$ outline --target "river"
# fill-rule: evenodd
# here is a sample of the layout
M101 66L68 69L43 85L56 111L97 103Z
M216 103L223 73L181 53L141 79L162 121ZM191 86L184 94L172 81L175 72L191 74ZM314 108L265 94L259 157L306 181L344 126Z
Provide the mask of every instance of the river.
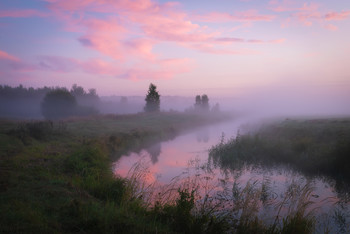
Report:
M144 164L149 176L145 177L148 184L156 181L161 184L165 184L173 182L175 178L198 175L200 168L207 164L208 160L208 150L214 145L218 144L222 138L228 139L237 135L238 131L242 131L242 127L249 123L256 121L256 119L238 119L233 121L215 124L208 126L202 127L178 136L174 139L157 143L136 153L133 152L122 156L114 165L114 169L115 173L123 177L129 177L128 173L130 169L136 163ZM331 228L322 223L319 228L323 229L327 228L339 232L349 230L349 201L342 201L329 180L322 178L310 178L290 169L284 167L267 169L251 166L235 172L224 172L217 168L212 168L210 179L216 190L224 189L219 181L227 180L226 186L230 186L230 191L232 191L232 185L244 189L247 183L265 184L269 191L269 201L276 204L282 201L286 192L297 185L301 187L308 184L313 188L308 198L312 203L307 210L317 210L318 215L328 214L327 219ZM261 209L259 214L263 215L266 210ZM335 217L337 213L339 217Z

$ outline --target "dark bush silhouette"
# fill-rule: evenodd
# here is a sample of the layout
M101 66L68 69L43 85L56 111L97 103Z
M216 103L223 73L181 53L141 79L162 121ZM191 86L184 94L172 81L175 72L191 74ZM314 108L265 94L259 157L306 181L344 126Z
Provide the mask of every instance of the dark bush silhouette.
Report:
M0 85L0 117L11 118L20 118L37 119L42 117L43 113L41 106L43 99L47 93L54 91L58 89L64 89L66 88L54 87L33 88L31 87L27 88L20 84L18 87L11 87L7 85ZM90 115L98 113L98 109L101 104L100 98L97 94L95 89L90 89L86 92L83 87L74 84L69 92L75 97L78 107L78 111L74 114L79 116L86 115Z
M201 96L199 95L197 95L195 99L195 105L194 103L195 109L196 110L200 110L201 108L202 103Z
M157 90L155 85L151 83L149 87L148 93L145 98L146 104L144 108L145 112L156 112L160 110L160 96Z
M203 94L201 100L202 103L201 104L202 110L209 111L209 99L207 95L205 94Z
M207 95L205 94L201 95L203 96L197 95L195 98L195 102L194 106L196 111L209 111L209 99Z
M78 114L77 113L77 103L76 99L68 90L64 89L57 89L47 93L43 100L41 104L41 108L43 116L47 119L59 119L64 118Z

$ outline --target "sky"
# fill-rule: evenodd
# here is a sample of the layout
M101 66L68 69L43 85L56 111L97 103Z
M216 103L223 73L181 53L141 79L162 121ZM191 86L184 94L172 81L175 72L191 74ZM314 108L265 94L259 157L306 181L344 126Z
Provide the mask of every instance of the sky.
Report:
M75 83L87 89L96 87L98 95L144 95L150 83L156 84L161 95L173 95L192 96L205 93L210 96L235 97L263 97L272 93L276 94L272 99L282 96L298 96L301 101L305 98L317 98L322 97L326 100L350 100L350 0L325 0L313 1L291 0L183 0L179 1L147 0L0 0L0 84L15 86L22 84L26 87L61 86L70 87Z

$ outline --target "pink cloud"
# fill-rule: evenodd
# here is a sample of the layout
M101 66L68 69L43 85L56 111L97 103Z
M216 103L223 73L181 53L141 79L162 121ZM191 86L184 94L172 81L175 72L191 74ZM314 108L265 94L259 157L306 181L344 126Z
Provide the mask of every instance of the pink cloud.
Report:
M231 21L238 22L245 22L266 21L272 21L277 16L273 15L267 15L259 14L257 10L247 10L249 11L237 12L235 14L231 14L223 12L213 12L203 15L196 15L192 17L195 21L208 22L227 22Z
M15 62L19 61L19 58L16 57L7 53L8 52L2 51L0 49L0 60L6 60L15 61Z
M43 56L39 57L40 61L38 67L39 71L40 70L52 71L61 73L72 72L76 70L79 65L80 62L78 60L70 58L66 58L57 56Z
M122 74L122 70L118 64L111 62L107 62L101 59L90 59L85 61L72 58L63 57L59 56L39 56L39 63L36 69L41 70L62 73L83 72L91 74L104 75L118 75Z
M109 75L116 76L121 75L123 71L122 70L117 64L109 62L99 59L91 59L85 62L81 63L80 64L81 68L84 72L89 73L101 75Z
M299 22L306 26L310 26L314 23L311 21L320 19L322 17L321 13L317 12L299 12L292 14L292 18L293 17L297 18Z
M323 27L329 30L333 31L337 30L337 26L330 24L325 24L324 20L325 21L338 20L343 20L347 19L350 15L350 11L334 12L330 12L326 14L322 13L319 9L321 5L314 3L305 3L301 6L296 6L297 2L289 0L277 1L279 0L273 0L269 2L269 6L273 6L270 9L276 12L282 12L289 11L295 13L291 13L290 17L283 21L281 26L284 28L292 24L292 20L295 19L300 23L305 26L312 26L315 22L319 24Z
M35 67L32 65L22 61L18 57L11 55L4 51L1 51L0 49L0 66L1 70L5 71L9 71L26 72L35 70Z
M48 15L47 13L41 12L37 10L29 9L25 9L23 10L1 10L0 13L0 18L9 17L18 18L35 17L47 17Z
M22 61L18 57L11 55L4 51L1 51L0 49L0 69L7 72L10 71L22 72L26 72L35 70L35 66L32 65Z
M175 75L188 72L192 70L195 66L192 60L185 58L180 59L165 59L156 61L157 67L152 69L147 68L140 64L140 68L132 68L126 71L122 78L125 78L133 80L148 79L153 79L157 80L164 79L172 79Z
M37 70L41 70L61 73L82 72L90 74L114 76L114 77L134 80L149 79L169 79L174 77L175 75L191 71L194 67L193 61L187 58L183 59L165 59L156 61L156 65L151 68L145 63L136 64L130 68L122 66L116 62L110 62L100 59L90 59L85 61L76 59L57 56L41 56L39 59L39 65L35 66Z
M332 12L328 13L325 15L325 19L329 21L330 20L343 20L347 19L350 15L350 11L343 11L341 12Z
M223 55L247 55L258 54L258 52L253 50L243 49L239 49L235 50L224 48L218 48L216 47L212 44L208 44L201 43L203 44L192 44L187 46L200 52L212 54Z
M338 30L338 27L334 25L330 24L327 24L323 26L324 28L331 31L334 31Z
M310 12L317 11L319 7L319 4L313 3L305 3L301 6L296 6L297 4L296 2L288 0L285 0L281 2L277 1L270 1L269 5L271 6L269 9L276 12L294 12L292 11Z
M252 10L231 14L215 12L200 16L189 14L178 7L179 3L172 2L162 3L152 0L120 0L116 1L110 0L45 0L57 19L65 23L65 29L79 34L77 40L83 46L89 48L109 57L109 62L98 59L83 61L64 60L60 61L55 58L46 58L41 61L41 69L47 69L53 71L69 72L78 71L88 72L96 74L111 75L122 78L127 78L136 80L145 78L166 79L171 78L178 74L190 71L193 67L188 59L180 59L164 58L165 54L156 54L154 48L158 43L169 42L175 45L207 53L218 54L253 54L257 52L244 49L233 50L224 47L236 42L253 43L277 43L278 40L265 41L257 39L248 40L221 36L226 32L214 30L194 22L199 21L208 22L223 21L240 22L244 25L257 21L271 21L276 17L272 15L260 14L257 10ZM99 13L97 18L93 13ZM118 63L117 69L113 66Z
M275 44L278 43L282 43L286 40L284 38L280 39L264 41L265 40L253 39L248 39L248 40L241 38L235 38L225 37L223 38L215 38L214 40L215 42L224 43L230 42L231 43L254 43L258 44L269 43Z

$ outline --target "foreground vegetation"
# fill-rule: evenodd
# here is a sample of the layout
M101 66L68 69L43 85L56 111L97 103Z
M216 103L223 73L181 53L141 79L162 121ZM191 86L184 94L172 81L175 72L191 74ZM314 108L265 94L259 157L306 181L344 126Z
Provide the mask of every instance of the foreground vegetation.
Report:
M301 120L286 120L278 123L266 124L253 131L243 134L238 134L236 138L230 139L226 142L224 140L210 150L210 156L216 165L229 170L234 170L249 165L259 165L265 167L272 167L278 165L288 166L306 175L315 176L320 176L332 179L335 183L335 188L340 192L346 189L349 190L350 180L350 173L348 166L350 163L350 119L345 118L341 119L323 119Z
M71 233L75 232L88 233L169 233L180 232L189 233L194 231L200 234L216 223L209 224L206 220L200 221L190 215L192 200L188 193L179 191L180 197L173 204L152 210L147 207L141 197L135 193L130 181L123 178L115 178L111 170L111 155L117 157L123 152L151 141L164 139L172 137L180 131L224 119L217 116L205 117L192 114L170 113L143 114L124 116L104 116L65 120L61 122L42 121L36 122L16 122L3 120L0 124L0 211L0 233ZM185 216L192 219L182 220Z
M218 192L216 185L208 185L211 170L197 165L195 173L161 188L151 185L145 185L143 179L145 175L142 163L134 167L127 179L116 177L111 171L111 159L133 148L137 150L150 142L173 137L181 131L212 122L222 120L229 116L199 116L195 114L167 113L142 114L123 116L103 116L80 119L71 119L60 122L24 122L2 121L0 125L1 152L0 159L0 233L176 233L311 233L315 231L315 217L307 210L312 189L310 184L293 183L285 194L282 203L276 204L277 214L270 222L260 219L257 214L260 206L269 203L268 183L264 182L260 184L253 181L242 187L235 183L230 185L224 181L226 188ZM290 212L285 216L280 215L281 210L285 210L288 204ZM215 147L216 152L225 144ZM200 188L205 188L204 194Z

